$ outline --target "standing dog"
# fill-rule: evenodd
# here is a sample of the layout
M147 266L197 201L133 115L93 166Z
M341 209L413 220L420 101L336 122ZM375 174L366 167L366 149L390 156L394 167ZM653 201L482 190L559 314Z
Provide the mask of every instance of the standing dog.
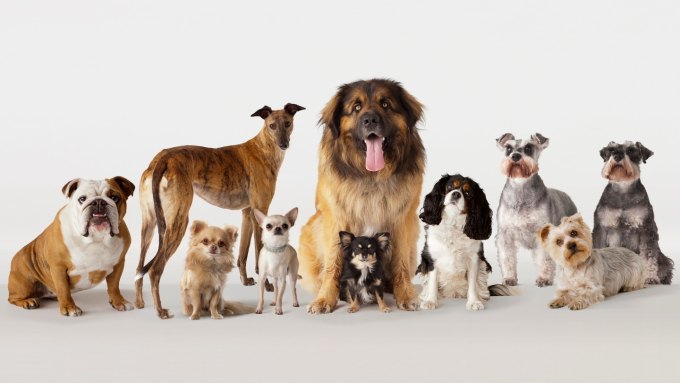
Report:
M421 296L420 309L435 309L439 304L439 297L450 298L467 298L467 310L484 310L484 302L492 295L511 295L507 287L494 285L488 288L487 282L491 267L484 256L483 241L490 237L492 230L492 212L483 190L474 180L457 174L453 176L446 174L434 185L432 190L425 198L423 210L419 217L426 225L425 242L418 271L425 279Z
M560 225L556 227L551 224L545 225L538 233L542 246L559 265L556 280L557 287L555 299L549 304L550 308L559 308L567 306L572 310L584 309L595 303L602 301L606 297L614 295L620 292L628 292L643 288L646 274L646 263L635 253L625 248L613 247L594 249L590 229L584 222L580 214L563 218Z
M53 222L35 239L19 251L12 260L8 285L10 303L26 309L39 308L39 298L57 296L61 314L67 316L80 316L82 311L73 300L72 293L92 288L106 278L108 288L109 302L114 309L120 311L132 310L132 305L120 294L119 283L124 267L125 255L131 243L130 234L123 218L126 212L126 200L133 194L135 187L129 180L119 176L104 180L94 180L74 179L63 186L62 191L68 198L68 202L57 214Z
M343 253L344 264L341 277L340 298L350 304L347 312L354 313L358 311L361 303L377 302L381 311L388 314L390 310L384 300L384 255L390 244L389 233L379 233L372 237L361 236L357 237L350 233L342 231L339 233L341 246Z
M338 244L338 232L346 231L361 235L373 235L379 232L390 232L393 240L386 258L386 291L394 293L398 308L408 310L416 310L417 296L412 280L416 267L417 255L416 243L419 235L418 208L425 162L425 151L416 127L422 116L422 105L398 83L390 80L375 79L342 85L323 110L320 122L325 127L320 145L316 199L316 212L302 229L299 249L302 284L317 295L308 308L309 313L330 313L335 307L339 297L339 282L344 258Z
M277 176L293 131L293 116L304 107L289 103L281 110L274 111L266 105L251 115L264 119L264 126L256 136L243 144L218 148L210 148L195 146L183 146L162 150L153 160L142 176L140 183L141 192L142 228L141 253L137 269L136 292L136 304L138 308L144 307L142 288L142 277L149 271L154 305L160 318L165 319L172 316L168 310L162 307L159 292L160 279L167 261L176 251L187 228L189 211L194 193L209 203L227 209L242 209L241 239L238 262L241 279L244 285L253 285L255 280L247 277L246 270L247 255L254 227L256 262L261 248L261 229L257 226L251 208L267 211L275 191ZM159 233L159 245L156 255L148 264L144 265L146 253L152 241L156 225Z
M508 177L500 199L497 216L498 228L496 243L504 284L511 286L517 285L517 253L519 245L531 251L539 271L535 284L541 288L552 284L555 272L555 264L540 245L535 233L547 223L559 224L562 217L575 214L577 210L573 202L567 194L561 191L547 188L538 174L538 160L542 151L548 147L549 139L537 133L528 140L516 139L512 134L507 133L496 140L498 148L504 152L505 157L501 164L501 173Z
M594 216L593 244L595 248L614 247L625 247L640 255L647 263L647 284L670 284L672 280L674 264L672 260L662 253L658 243L659 237L653 209L646 190L640 180L640 162L644 163L654 153L639 142L626 141L622 145L613 142L599 151L605 163L601 175L609 181L597 206Z
M226 282L227 275L232 269L234 265L233 252L233 247L238 235L238 229L234 226L215 227L209 226L204 221L194 221L190 228L190 245L185 264L185 269L180 284L180 288L183 304L184 314L192 320L199 320L202 310L209 310L212 319L223 319L223 314L225 307L222 295Z
M267 216L259 210L254 210L255 218L263 231L262 240L263 247L261 250L259 262L260 276L259 302L255 313L262 314L264 303L265 282L269 277L273 280L275 296L275 301L271 304L275 306L275 314L282 315L282 299L286 285L286 276L289 279L292 291L293 307L299 307L296 289L296 284L299 266L295 249L289 245L289 229L294 226L298 213L298 209L294 208L285 215L277 215Z

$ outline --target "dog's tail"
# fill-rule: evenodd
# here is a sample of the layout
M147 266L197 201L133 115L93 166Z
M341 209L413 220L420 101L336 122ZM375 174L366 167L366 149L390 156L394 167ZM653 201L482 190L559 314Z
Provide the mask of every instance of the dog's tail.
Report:
M505 285L501 284L496 284L488 287L491 296L516 296L521 294L518 288Z
M163 156L155 167L152 176L152 193L159 237L159 241L158 250L154 258L149 261L136 276L135 280L142 279L153 265L157 257L159 256L164 244L164 236L166 229L166 222L160 196L160 184L163 176L167 168L167 161L166 156Z
M255 308L251 306L238 302L233 301L229 301L223 300L223 315L238 315L254 313L255 312Z

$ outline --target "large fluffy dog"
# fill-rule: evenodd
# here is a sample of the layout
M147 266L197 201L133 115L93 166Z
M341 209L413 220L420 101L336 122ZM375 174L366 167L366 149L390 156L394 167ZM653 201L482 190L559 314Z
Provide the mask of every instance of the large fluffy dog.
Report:
M339 296L339 280L343 262L342 253L338 245L338 232L346 231L361 235L373 235L379 232L391 232L392 250L386 254L386 287L393 292L399 309L416 310L417 295L411 280L415 273L417 257L416 244L419 232L418 208L425 162L425 152L416 126L422 115L422 105L396 82L389 80L375 79L342 85L323 110L320 122L325 127L320 145L316 205L317 211L302 229L299 250L300 271L303 286L318 294L307 310L311 313L327 313L335 309Z

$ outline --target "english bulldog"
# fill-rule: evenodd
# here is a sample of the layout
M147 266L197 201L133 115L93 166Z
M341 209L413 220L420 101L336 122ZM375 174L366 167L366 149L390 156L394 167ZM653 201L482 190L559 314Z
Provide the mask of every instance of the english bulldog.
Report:
M120 294L119 285L124 266L124 258L131 242L130 234L123 218L126 211L126 200L134 193L135 187L128 179L118 176L110 179L100 180L74 179L63 186L62 191L68 199L68 203L60 209L52 223L36 238L20 250L12 259L8 285L10 303L25 309L39 308L39 298L56 297L59 303L61 314L67 316L80 316L83 312L75 303L72 297L73 293L91 288L106 279L110 304L115 310L122 311L130 310L134 307Z

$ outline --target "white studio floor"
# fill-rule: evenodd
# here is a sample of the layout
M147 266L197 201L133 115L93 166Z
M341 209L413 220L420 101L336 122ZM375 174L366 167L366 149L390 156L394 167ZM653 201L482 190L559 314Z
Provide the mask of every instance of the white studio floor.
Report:
M252 314L216 320L205 317L195 323L181 315L178 285L164 284L161 291L165 304L176 314L172 320L157 320L146 284L147 309L118 313L109 307L104 286L76 294L74 298L85 313L81 318L60 317L56 301L45 301L39 310L25 311L5 303L0 304L0 344L3 350L0 362L0 381L111 382L124 381L207 382L236 380L240 382L338 382L342 381L443 382L470 380L477 382L680 382L680 285L656 286L611 298L584 311L551 310L546 307L552 295L552 288L540 289L527 283L534 275L530 264L520 263L521 296L492 298L483 312L467 312L463 300L445 300L441 308L434 311L380 313L375 305L365 306L357 314L348 314L343 303L332 315L310 316L304 307L292 308L286 291L283 316L275 316L269 306L263 315ZM225 291L225 298L256 305L257 288L230 284ZM311 295L299 288L302 306L310 302ZM130 301L134 296L130 287L122 292ZM494 272L492 281L500 277ZM390 295L388 303L395 307Z

